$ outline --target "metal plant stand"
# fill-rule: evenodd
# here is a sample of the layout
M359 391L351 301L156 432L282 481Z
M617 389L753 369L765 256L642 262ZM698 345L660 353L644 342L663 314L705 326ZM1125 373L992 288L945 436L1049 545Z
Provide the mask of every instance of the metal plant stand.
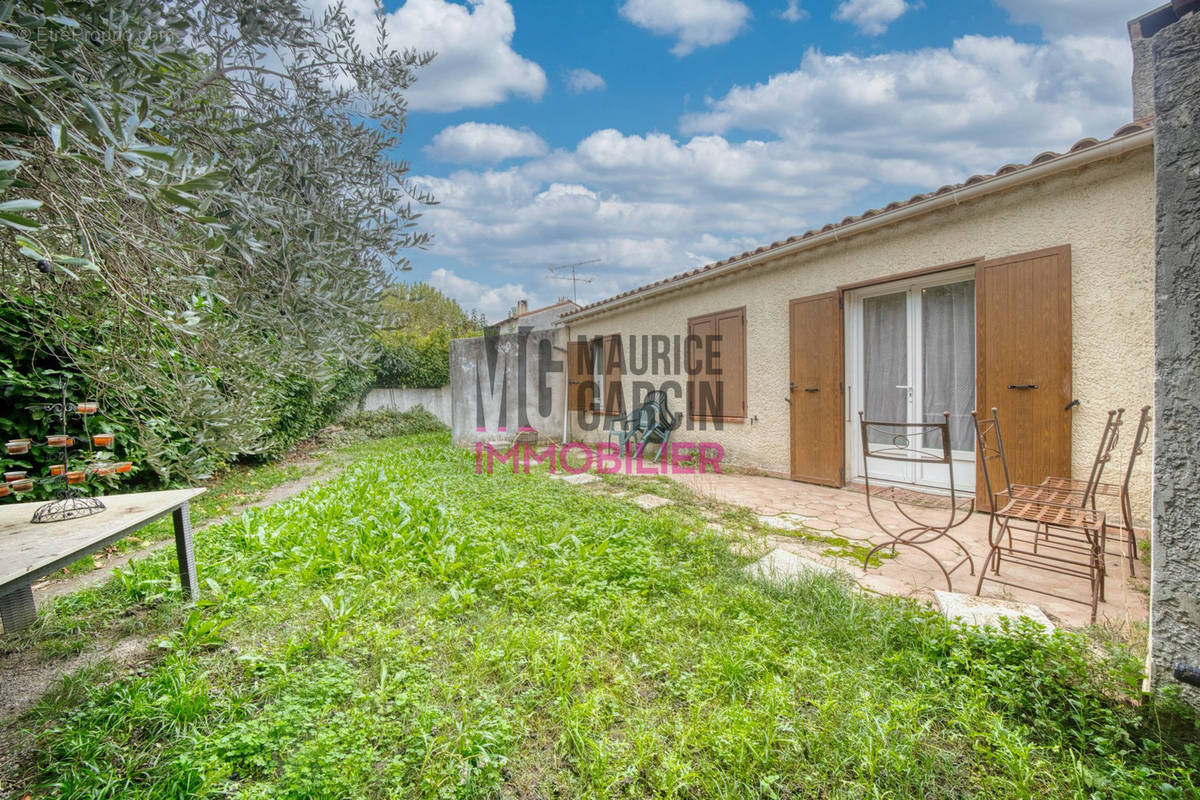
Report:
M58 449L61 453L61 463L50 465L48 477L39 480L61 482L57 498L36 508L31 521L35 523L47 523L81 518L102 512L107 508L101 499L84 494L74 487L85 483L89 476L113 476L131 472L131 462L116 463L96 458L94 447L110 448L116 437L111 433L90 434L88 419L100 410L96 402L70 403L67 396L67 384L64 378L61 384L61 398L59 402L29 406L55 415L60 421L60 433L48 436L43 443L26 438L9 440L4 447L9 456L23 456L31 453L33 447L42 446ZM82 469L71 469L71 451L76 447L77 438L68 432L68 421L72 418L79 418L91 463ZM0 485L0 497L33 490L35 479L29 476L25 469L5 471L4 483Z
M949 412L944 412L944 421L934 423L868 421L860 410L859 415L868 511L876 525L892 539L873 546L864 559L864 569L868 567L873 556L885 547L895 553L899 546L910 547L924 554L936 564L946 579L948 590L953 591L952 574L965 564L972 575L976 574L971 552L950 532L970 518L975 508L975 497L963 497L956 491L950 447ZM935 495L892 486L871 486L871 459L927 465L944 465L949 476L949 496ZM941 540L951 542L963 556L948 566L930 547ZM901 530L881 519L876 507L880 502L888 503L902 516ZM920 515L909 509L925 509ZM938 517L930 521L919 517Z

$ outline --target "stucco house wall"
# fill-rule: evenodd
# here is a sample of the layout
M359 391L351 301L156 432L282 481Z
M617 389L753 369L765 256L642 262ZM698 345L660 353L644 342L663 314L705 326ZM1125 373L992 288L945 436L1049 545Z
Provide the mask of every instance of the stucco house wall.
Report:
M1153 147L1148 145L1130 153L858 235L827 246L788 255L737 272L567 323L570 339L618 333L624 337L661 334L686 336L689 316L746 306L747 421L677 437L721 443L727 462L787 476L790 466L788 301L833 290L839 286L975 258L991 259L1067 244L1071 246L1072 300L1072 383L1080 406L1073 411L1072 464L1076 475L1087 476L1109 407L1127 408L1126 443L1131 440L1139 408L1154 401L1154 182ZM1131 488L1136 516L1143 522L1149 517L1150 457L1140 460ZM686 386L685 375L625 376L623 386L627 408L634 380L674 380ZM569 436L583 440L604 439L602 433L581 428L572 412ZM1123 471L1128 452L1119 444L1117 468ZM678 411L686 406L681 395L670 403Z

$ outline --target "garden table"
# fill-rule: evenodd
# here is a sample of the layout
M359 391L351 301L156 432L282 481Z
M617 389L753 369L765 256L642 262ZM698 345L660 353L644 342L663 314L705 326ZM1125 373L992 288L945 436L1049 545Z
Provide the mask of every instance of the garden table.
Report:
M30 626L37 616L31 584L36 580L91 553L105 547L169 513L173 514L176 549L181 583L185 597L194 598L198 592L188 501L205 492L203 488L184 489L104 496L105 511L91 516L55 522L35 524L31 522L34 510L42 501L0 506L0 616L6 633Z

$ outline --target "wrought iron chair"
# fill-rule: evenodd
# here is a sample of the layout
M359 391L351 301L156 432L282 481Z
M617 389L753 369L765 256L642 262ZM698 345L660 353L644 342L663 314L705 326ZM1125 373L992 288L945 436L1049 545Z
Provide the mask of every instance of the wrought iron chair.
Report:
M975 575L974 562L970 552L950 531L970 518L975 506L974 497L960 495L955 487L950 449L949 412L944 412L944 421L935 423L886 422L866 420L860 410L859 415L868 511L876 525L892 539L874 546L864 558L864 569L868 567L871 559L878 551L889 547L894 554L899 545L912 547L933 560L946 578L948 590L953 590L951 574L965 564L969 565L970 575ZM927 494L891 486L871 486L871 459L932 465L944 465L949 475L949 496ZM964 556L948 567L928 548L943 538L951 541ZM880 518L874 505L880 502L890 503L905 521L903 530L891 530ZM936 513L940 517L932 522L918 518L910 508L926 509L920 516ZM936 447L928 446L926 439L936 437L939 443ZM871 441L878 438L883 442Z
M1135 438L1133 452L1127 465L1124 484L1103 483L1101 479L1120 438L1124 408L1109 411L1103 433L1087 480L1048 477L1038 485L1009 485L1005 492L1012 498L1054 503L1096 509L1096 496L1101 495L1124 498L1121 502L1127 536L1124 551L1113 554L1129 558L1130 575L1135 575L1136 546L1132 532L1131 509L1128 504L1128 485L1134 460L1143 447L1148 436L1149 406L1142 410L1142 416ZM1109 553L1107 539L1104 543L1105 554ZM1048 539L1052 532L1047 530L1043 532Z
M976 412L972 412L982 473L989 505L988 554L980 571L975 594L980 595L985 580L1091 606L1091 621L1095 621L1098 604L1104 597L1106 525L1104 512L1077 502L1057 503L1020 497L1018 489L1010 481L997 413L993 407L991 419L981 420ZM1023 584L1001 578L1000 569L1004 558L1013 563L1089 580L1090 601L1082 601L1075 597L1056 593L1038 585ZM1094 470L1083 493L1089 498L1094 494L1099 472ZM997 482L1002 474L1003 484Z
M1126 552L1129 559L1130 576L1135 575L1135 565L1138 558L1137 545L1132 519L1132 510L1129 491L1134 465L1138 457L1143 453L1150 434L1151 406L1147 405L1141 409L1139 421L1134 437L1130 455L1126 463L1123 480L1120 484L1100 482L1097 477L1091 498L1093 508L1096 495L1118 498L1122 517L1122 527L1126 535ZM1040 486L1047 489L1081 494L1086 491L1088 482L1059 477L1047 477Z

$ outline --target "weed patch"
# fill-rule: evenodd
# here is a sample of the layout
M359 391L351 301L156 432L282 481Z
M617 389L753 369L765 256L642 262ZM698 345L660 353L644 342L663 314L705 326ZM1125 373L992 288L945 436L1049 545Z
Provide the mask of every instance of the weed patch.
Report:
M67 607L82 637L113 607L147 604L167 623L156 659L136 672L70 682L20 722L36 731L38 747L22 778L31 789L55 797L630 797L925 798L1196 797L1199 757L1193 720L1167 695L1136 705L1138 661L1117 643L1102 658L1076 633L962 631L912 602L861 596L834 579L813 575L780 588L748 580L738 557L687 508L666 507L655 513L535 475L474 474L472 452L450 448L443 433L359 444L353 463L337 478L285 503L247 513L198 533L196 546L206 591L193 608L179 598L168 553L137 563L127 576L53 606L46 629L62 630Z

